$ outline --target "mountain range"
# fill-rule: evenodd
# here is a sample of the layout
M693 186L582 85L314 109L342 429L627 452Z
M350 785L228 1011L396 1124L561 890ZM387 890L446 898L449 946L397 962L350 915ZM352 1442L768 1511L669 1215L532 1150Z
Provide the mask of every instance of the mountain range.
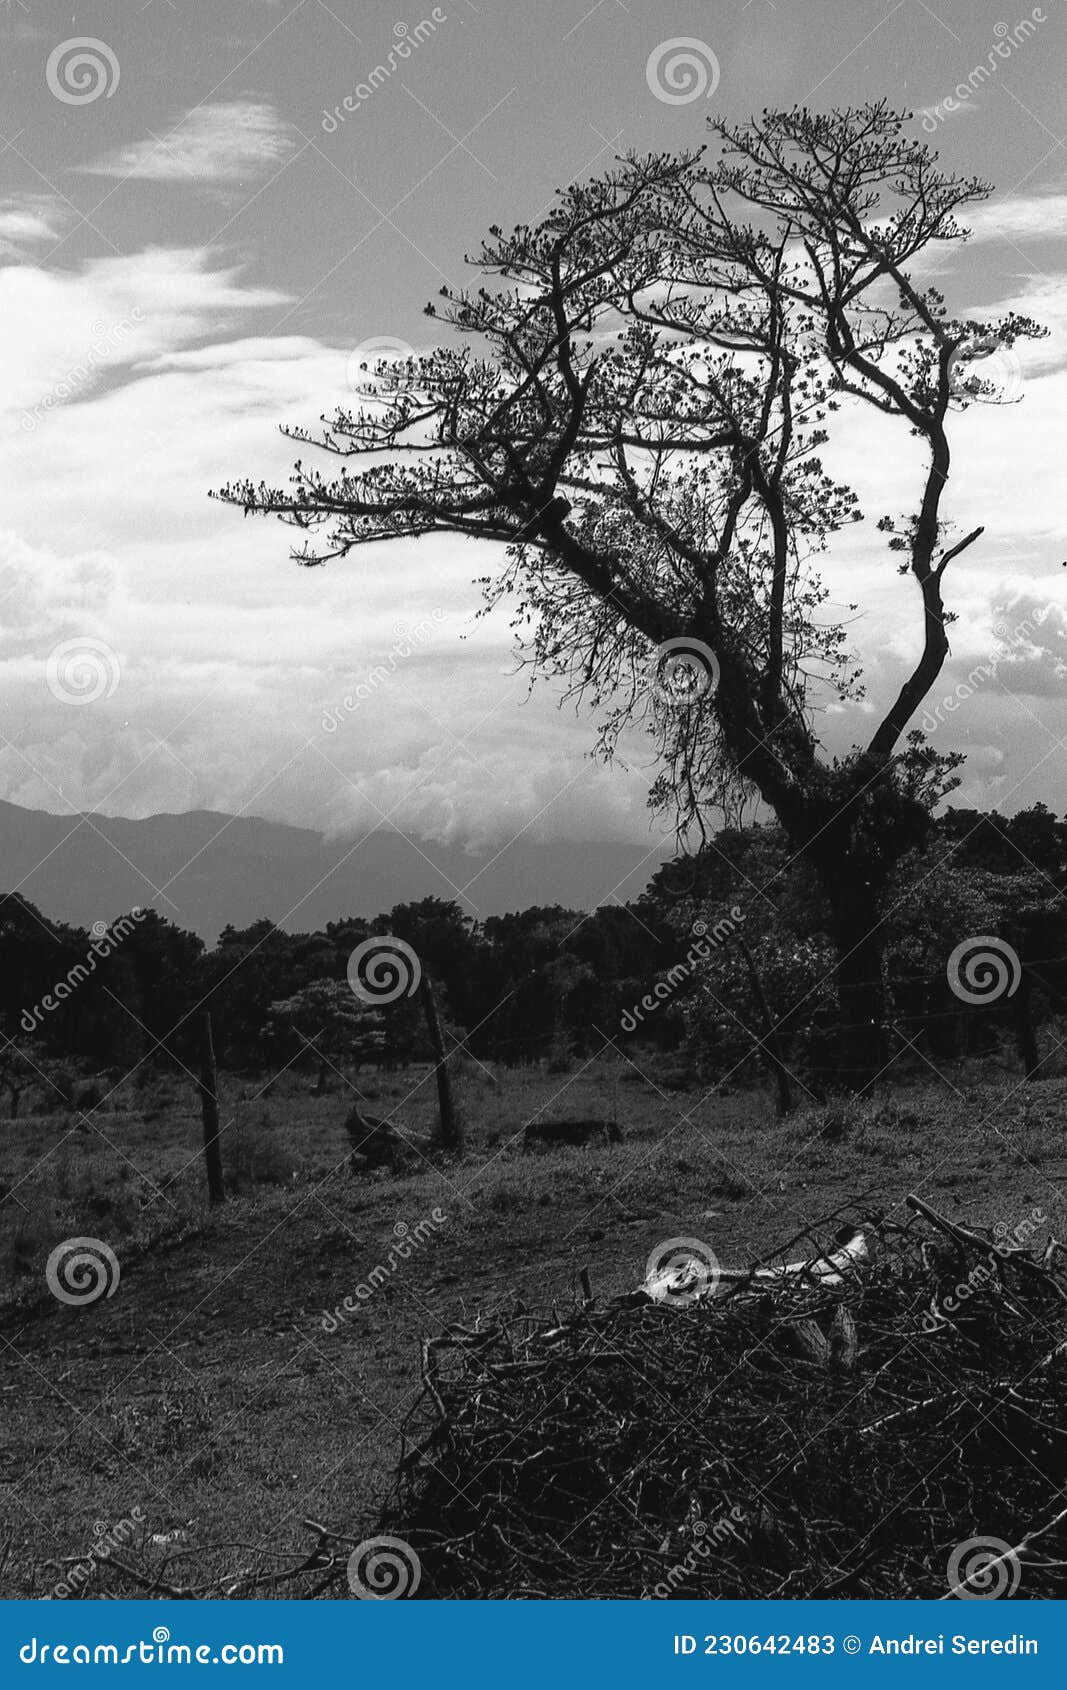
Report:
M401 902L432 895L457 901L467 914L480 918L540 904L586 909L636 896L672 851L667 843L536 842L523 835L501 848L477 853L381 829L360 840L328 840L318 832L260 818L197 811L130 820L93 814L55 815L0 801L0 892L20 892L50 918L83 926L112 920L135 905L151 905L167 918L213 942L224 925L244 927L265 916L289 931L313 931L347 915L372 917Z

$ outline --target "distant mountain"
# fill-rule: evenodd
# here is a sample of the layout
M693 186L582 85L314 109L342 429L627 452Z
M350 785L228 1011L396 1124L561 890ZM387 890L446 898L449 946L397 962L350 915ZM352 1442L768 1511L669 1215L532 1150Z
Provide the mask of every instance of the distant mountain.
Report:
M136 904L152 905L169 919L212 941L228 922L240 928L266 916L290 931L313 930L347 915L374 916L401 901L432 895L454 900L478 918L539 904L591 909L600 903L637 896L671 850L667 846L605 844L533 843L524 836L496 852L478 855L386 830L362 840L326 842L319 833L270 821L204 811L160 815L139 821L93 815L57 816L0 801L0 892L19 891L50 918L83 925L112 918Z

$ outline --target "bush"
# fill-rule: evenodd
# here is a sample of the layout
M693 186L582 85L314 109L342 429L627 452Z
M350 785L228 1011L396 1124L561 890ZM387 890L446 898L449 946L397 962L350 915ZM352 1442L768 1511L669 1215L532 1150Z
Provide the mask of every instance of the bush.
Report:
M89 1111L98 1107L102 1102L106 1094L103 1086L99 1079L93 1078L81 1084L76 1088L74 1098L74 1106L83 1111Z
M300 1168L301 1158L291 1141L277 1124L269 1110L262 1108L256 1121L241 1120L238 1130L232 1127L222 1133L222 1150L225 1180L229 1189L253 1188L259 1184L280 1186L290 1184Z

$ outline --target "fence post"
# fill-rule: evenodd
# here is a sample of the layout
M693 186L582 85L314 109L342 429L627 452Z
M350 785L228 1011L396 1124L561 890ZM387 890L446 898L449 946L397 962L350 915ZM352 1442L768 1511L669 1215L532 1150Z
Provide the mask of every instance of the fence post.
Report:
M439 1109L439 1137L441 1145L448 1149L461 1150L463 1146L462 1130L456 1113L436 1002L429 975L423 970L419 989L429 1038L435 1062Z
M240 1096L235 1103L234 1110L233 1133L233 1166L232 1187L235 1194L240 1196L241 1160L241 1100Z
M1041 1060L1032 1018L1031 983L1029 972L1026 965L1021 965L1019 982L1014 1003L1015 1025L1014 1029L1016 1046L1022 1064L1025 1081L1031 1081L1040 1074Z
M211 1015L209 1010L203 1010L199 1019L200 1041L200 1073L199 1088L203 1125L204 1151L209 1198L213 1206L223 1204L226 1199L219 1132L219 1109L216 1062L213 1044Z

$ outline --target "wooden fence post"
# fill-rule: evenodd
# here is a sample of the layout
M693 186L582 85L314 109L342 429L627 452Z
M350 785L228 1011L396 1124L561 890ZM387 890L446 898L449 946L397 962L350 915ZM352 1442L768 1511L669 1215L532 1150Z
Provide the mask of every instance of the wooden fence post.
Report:
M219 1132L219 1109L216 1062L213 1044L211 1015L209 1010L203 1010L200 1016L200 1076L199 1087L203 1126L204 1148L209 1200L213 1206L223 1204L226 1199Z
M1016 1046L1026 1081L1031 1081L1039 1076L1041 1068L1041 1060L1033 1022L1031 996L1031 981L1027 967L1020 964L1020 977L1014 1001L1014 1030Z
M463 1146L463 1134L455 1108L447 1062L433 988L427 973L423 970L419 990L430 1042L435 1062L439 1109L439 1140L444 1149L461 1150Z
M241 1161L241 1097L234 1104L233 1137L233 1171L232 1186L235 1194L240 1195Z

